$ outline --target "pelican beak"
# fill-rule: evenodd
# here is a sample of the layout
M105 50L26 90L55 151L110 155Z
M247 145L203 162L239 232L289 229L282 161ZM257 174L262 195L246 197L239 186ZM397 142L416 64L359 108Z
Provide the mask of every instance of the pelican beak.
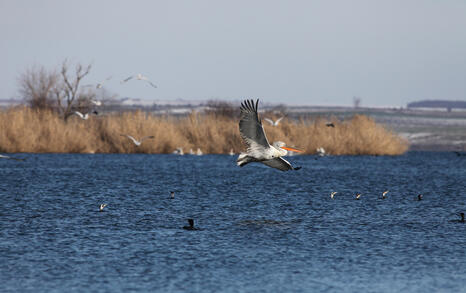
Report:
M299 152L303 152L303 151L292 148L286 147L282 147L280 148L284 149L288 151Z

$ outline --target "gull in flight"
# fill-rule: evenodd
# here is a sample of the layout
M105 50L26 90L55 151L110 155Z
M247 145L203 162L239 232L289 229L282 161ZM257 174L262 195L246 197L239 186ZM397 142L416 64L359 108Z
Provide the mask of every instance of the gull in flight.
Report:
M258 115L258 99L255 104L253 100L246 100L241 105L241 118L239 124L239 128L241 136L247 146L247 152L240 154L237 160L237 165L241 167L251 162L260 162L270 167L278 169L282 171L297 170L301 168L301 167L294 168L290 163L282 158L289 151L300 152L302 151L293 148L285 147L285 143L280 141L274 143L270 145L265 134L264 129Z
M383 192L382 195L382 199L386 199L386 194L390 191L388 190L387 190Z
M25 159L16 158L3 155L0 155L0 159L6 159L20 161L24 161Z
M104 208L108 205L106 204L101 204L99 208L99 211L102 212L103 212Z
M360 193L356 194L356 195L355 199L358 200L360 199L361 193Z
M104 83L112 78L112 76L107 77L105 80L104 80L97 84L96 87L98 89L102 88Z
M129 135L121 134L121 136L124 136L130 139L136 146L140 146L144 140L148 139L152 139L155 137L153 136L147 136L143 137L140 141L135 139L135 138Z
M268 118L264 118L264 120L271 124L273 126L278 126L280 122L284 117L281 117L275 121L272 121L274 120Z
M96 106L101 106L102 104L102 102L100 101L95 100L91 100L91 103L95 105Z
M125 83L134 78L136 78L138 80L142 80L148 82L152 87L157 88L157 86L150 81L147 77L139 73L136 75L134 75L129 77L125 79L120 82L121 84Z
M336 192L332 192L330 196L332 200L333 198L334 200L334 195L338 193Z
M74 114L80 117L81 119L86 120L89 118L89 113L84 114L80 113L82 112L76 111L72 114ZM94 111L93 114L98 115L98 112L96 111Z

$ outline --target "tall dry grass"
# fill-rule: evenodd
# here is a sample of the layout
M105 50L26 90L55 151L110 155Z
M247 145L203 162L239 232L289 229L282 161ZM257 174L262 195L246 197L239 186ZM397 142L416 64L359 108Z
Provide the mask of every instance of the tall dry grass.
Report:
M32 110L26 107L19 107L0 112L0 152L14 153L19 152L46 153L171 153L176 147L182 147L185 151L199 148L205 153L228 153L232 148L236 153L245 149L239 134L238 120L210 115L192 114L183 118L153 116L145 112L131 112L99 116L92 116L86 121L74 115L66 122L53 112ZM323 147L329 153L337 155L347 154L352 155L370 154L375 155L396 155L404 153L408 147L407 142L366 116L358 115L347 121L333 120L335 127L325 127L327 120L303 120L296 122L284 119L277 128L264 124L269 141L281 140L292 146L303 149L307 154L314 154L317 147ZM138 148L120 134L128 134L138 138L152 134L156 138L146 141Z

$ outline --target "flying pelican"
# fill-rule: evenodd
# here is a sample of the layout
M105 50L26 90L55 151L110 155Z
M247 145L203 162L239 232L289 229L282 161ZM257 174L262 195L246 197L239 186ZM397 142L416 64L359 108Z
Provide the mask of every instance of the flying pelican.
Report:
M121 84L125 83L134 78L136 78L138 80L142 80L148 82L152 87L157 88L157 86L150 81L147 77L139 73L136 75L134 75L129 77L125 79L120 82Z
M107 77L105 80L104 80L97 84L96 87L98 89L102 88L102 87L104 83L112 78L112 76Z
M280 121L285 117L281 117L275 121L272 121L274 120L268 118L264 118L264 120L268 122L273 126L278 126Z
M199 229L197 228L195 228L194 225L194 220L192 219L188 219L189 226L183 226L183 229L188 230L192 230L190 231L197 230Z
M333 198L334 200L334 195L338 193L339 192L332 192L330 196L332 200Z
M260 162L270 167L278 169L282 171L297 170L301 168L301 167L294 168L290 163L282 158L281 157L286 155L287 151L302 152L296 149L285 147L285 143L278 141L270 145L267 139L261 122L257 113L259 99L254 105L254 100L246 100L241 105L241 117L239 125L240 134L247 146L247 152L240 154L237 160L237 165L241 167L251 162Z
M382 199L386 199L386 194L390 191L388 190L387 190L383 192L382 195Z
M140 146L144 140L148 139L152 139L155 137L153 136L147 136L143 137L140 141L137 140L133 137L129 135L121 134L121 136L124 136L130 139L136 146Z
M0 155L0 159L6 159L20 161L24 161L25 159L16 158L3 155Z
M106 204L101 204L99 208L99 211L102 212L103 212L104 208L108 205Z
M357 193L355 199L358 200L360 199L361 193Z

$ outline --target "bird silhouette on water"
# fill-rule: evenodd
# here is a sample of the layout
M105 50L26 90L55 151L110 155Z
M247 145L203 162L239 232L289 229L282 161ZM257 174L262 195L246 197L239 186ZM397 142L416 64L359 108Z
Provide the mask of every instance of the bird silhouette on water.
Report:
M188 219L189 226L183 226L183 229L188 230L192 230L190 231L197 230L199 229L195 227L194 226L194 220L192 219Z
M101 204L99 208L99 211L102 212L103 212L104 208L108 205L106 204Z
M386 199L386 194L390 191L387 190L383 192L382 195L382 199Z
M175 198L175 192L173 191L171 191L170 195L172 200L173 199Z
M418 201L422 200L423 197L422 194L418 194L418 198L417 196L418 200Z
M464 212L461 212L460 215L461 219L459 221L463 223L465 222Z

